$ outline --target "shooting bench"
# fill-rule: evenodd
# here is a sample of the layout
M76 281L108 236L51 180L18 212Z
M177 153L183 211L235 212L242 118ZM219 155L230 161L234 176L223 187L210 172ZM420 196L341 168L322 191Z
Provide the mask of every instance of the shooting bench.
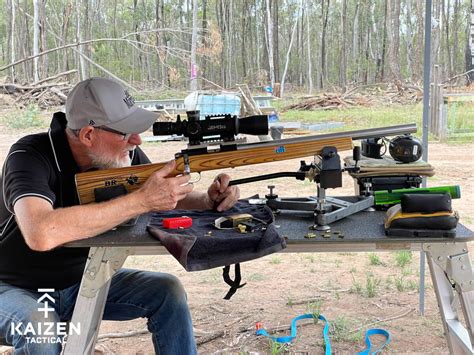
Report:
M287 237L288 246L285 252L354 252L406 250L425 250L448 345L451 354L474 354L474 277L467 243L474 240L474 233L462 225L458 224L455 238L402 238L386 237L382 228L384 212L360 212L331 224L331 236L324 238L319 235L314 238L308 238L308 226L312 224L312 214L307 212L284 211L276 217L276 222L282 235ZM146 255L167 254L166 249L146 231L150 215L141 215L134 226L121 226L97 237L68 244L68 247L91 247L88 261L84 273L72 320L76 323L81 322L81 336L73 335L69 336L63 354L93 354L111 278L129 255ZM466 326L458 318L457 310L462 311Z

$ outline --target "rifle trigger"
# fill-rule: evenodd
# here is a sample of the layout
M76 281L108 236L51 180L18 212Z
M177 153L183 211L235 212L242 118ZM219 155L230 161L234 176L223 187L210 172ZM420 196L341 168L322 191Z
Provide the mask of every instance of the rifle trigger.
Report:
M187 175L191 173L190 166L189 158L188 154L184 153L183 154L184 168L183 174Z

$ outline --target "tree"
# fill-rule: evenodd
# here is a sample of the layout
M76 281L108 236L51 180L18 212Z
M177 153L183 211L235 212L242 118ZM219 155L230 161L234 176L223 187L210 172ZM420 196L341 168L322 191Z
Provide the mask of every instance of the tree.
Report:
M281 86L280 97L283 97L284 93L284 89L285 79L290 59L290 55L295 35L298 23L299 22L303 6L303 1L301 0L300 6L299 6L297 11L296 16L291 34L291 37L286 57L285 66L281 81Z
M34 12L34 19L33 24L34 28L33 41L33 55L37 56L39 52L39 39L40 35L39 14L40 10L39 9L39 1L41 0L33 0ZM39 71L39 57L35 57L33 61L34 61L34 78L35 82L39 81L40 80Z
M467 56L466 65L467 69L470 71L469 76L471 82L474 82L474 2L471 0L470 8L471 8L470 32L469 40L468 49L466 52Z
M197 34L198 30L197 26L198 18L198 0L193 0L193 6L192 29L191 53L191 64L190 69L191 73L190 78L191 78L190 85L190 91L197 91L197 67L196 58L197 38Z
M275 86L275 80L274 57L274 50L273 29L273 25L271 13L270 8L270 0L266 0L267 35L267 39L266 43L267 43L268 54L269 72L270 76L271 86L273 89Z
M308 70L307 74L308 82L308 94L312 94L313 89L312 70L312 55L311 50L310 29L309 12L307 9L306 14L306 23L307 21L306 29L307 33L306 34L307 44L306 49L307 47L307 58ZM308 3L307 6L309 7Z
M397 0L387 0L387 16L387 32L391 39L388 43L388 53L389 75L389 80L394 80L401 81L400 62L399 50L400 44L399 36L400 26L400 2Z

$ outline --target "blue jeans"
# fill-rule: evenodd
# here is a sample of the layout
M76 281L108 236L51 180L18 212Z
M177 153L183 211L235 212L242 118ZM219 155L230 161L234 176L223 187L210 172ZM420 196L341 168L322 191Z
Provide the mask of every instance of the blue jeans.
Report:
M193 332L192 322L184 289L177 278L169 274L125 269L121 269L113 276L105 307L103 320L128 320L144 317L148 319L147 325L152 337L154 347L157 354L181 354L185 355L197 353ZM47 312L38 310L42 305L36 301L45 293L19 288L0 281L0 337L15 348L15 354L51 355L60 353L62 348L61 343L48 341L32 342L25 338L31 336L32 332L44 334L46 325L54 323L70 321L78 292L79 283L68 288L47 293L54 298L55 302L50 301L49 306L53 307L55 311ZM38 327L43 327L42 333ZM27 325L31 323L29 330Z

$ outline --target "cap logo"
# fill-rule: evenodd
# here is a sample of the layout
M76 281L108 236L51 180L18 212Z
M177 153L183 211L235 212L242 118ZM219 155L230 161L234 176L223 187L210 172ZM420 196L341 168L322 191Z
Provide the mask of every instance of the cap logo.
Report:
M96 124L94 120L90 120L89 123L89 125L94 126Z
M128 92L129 91L125 90L125 98L123 100L126 104L128 108L132 108L135 103L134 99L133 98Z

